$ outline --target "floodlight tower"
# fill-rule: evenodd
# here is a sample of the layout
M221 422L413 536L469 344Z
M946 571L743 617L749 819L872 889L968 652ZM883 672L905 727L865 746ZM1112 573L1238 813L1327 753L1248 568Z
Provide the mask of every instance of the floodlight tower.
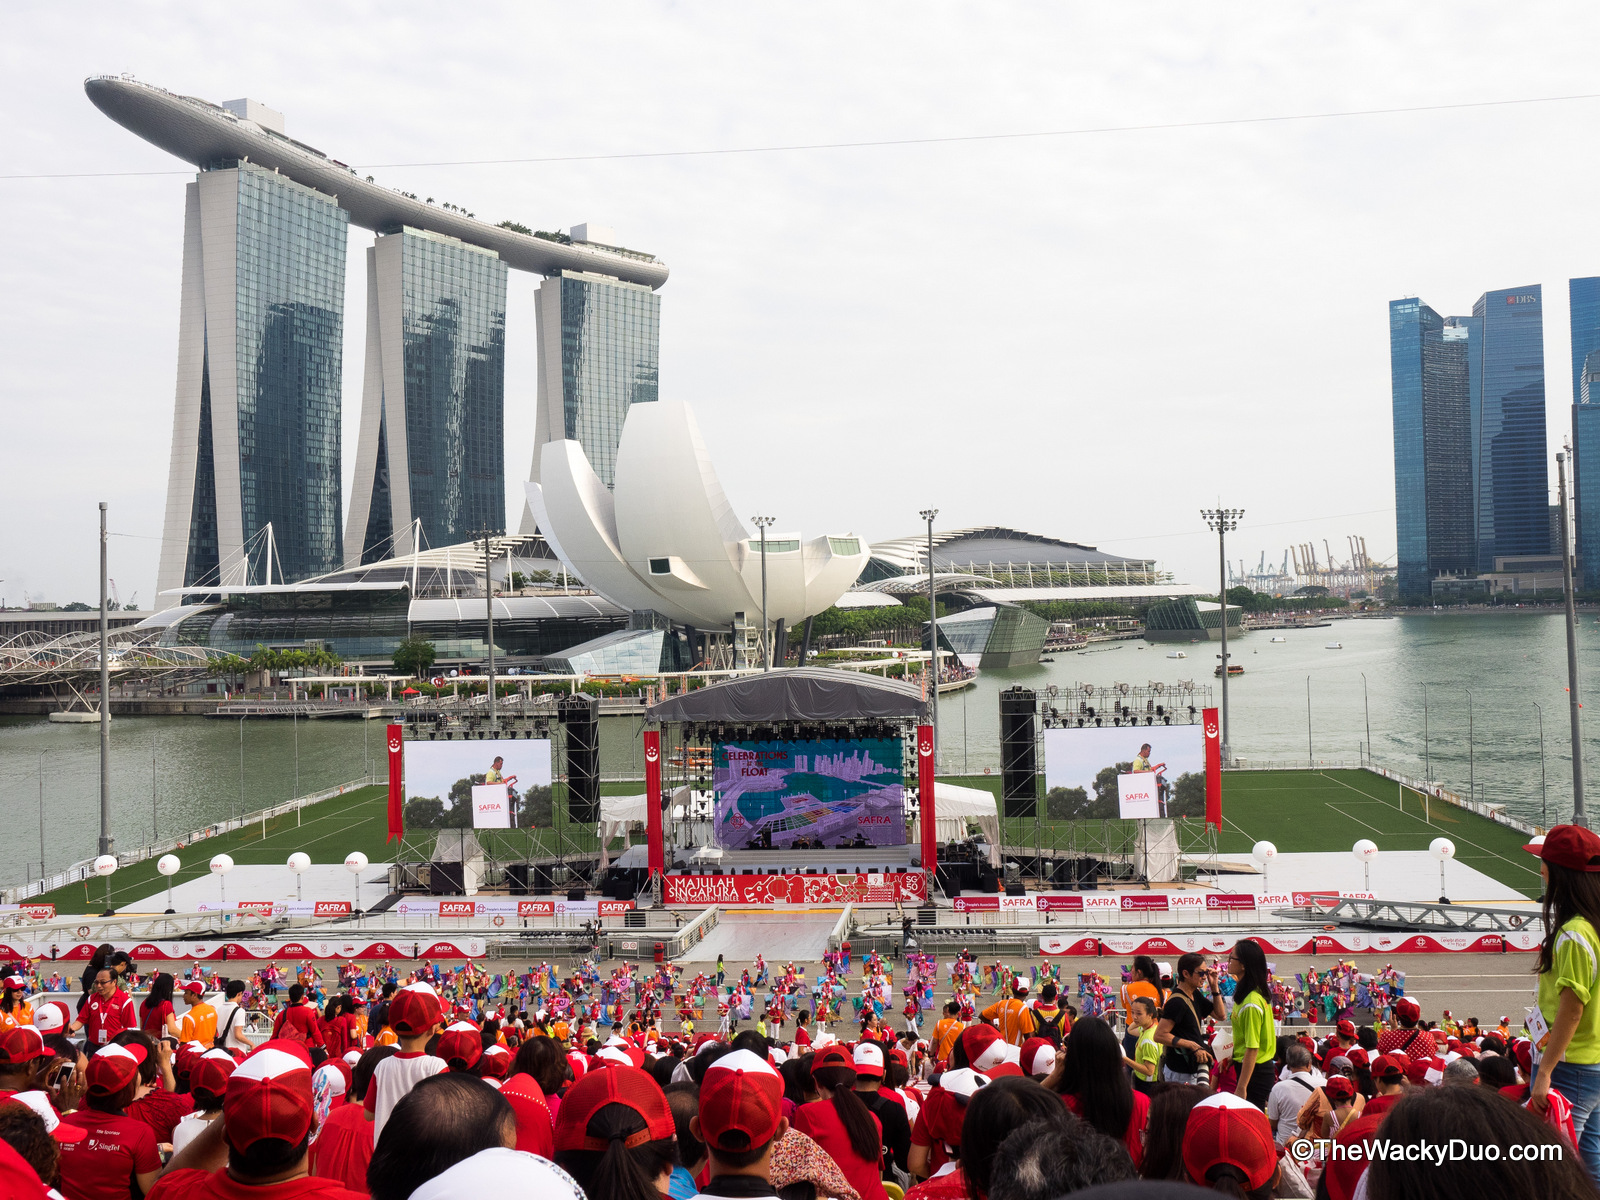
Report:
M1221 758L1225 765L1230 760L1230 746L1228 716L1228 697L1229 659L1227 649L1226 578L1225 534L1236 529L1245 511L1241 509L1214 509L1201 511L1202 518L1211 530L1217 532L1219 539L1219 564L1221 655Z

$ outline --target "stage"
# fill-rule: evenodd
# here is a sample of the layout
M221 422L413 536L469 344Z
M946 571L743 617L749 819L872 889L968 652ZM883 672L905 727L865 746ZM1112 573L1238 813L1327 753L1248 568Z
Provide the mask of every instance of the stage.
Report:
M728 850L712 847L673 847L670 854L669 873L679 875L709 875L860 874L906 872L920 867L919 848L907 845L843 849L803 850ZM623 869L648 869L648 847L632 846L612 862L612 866Z

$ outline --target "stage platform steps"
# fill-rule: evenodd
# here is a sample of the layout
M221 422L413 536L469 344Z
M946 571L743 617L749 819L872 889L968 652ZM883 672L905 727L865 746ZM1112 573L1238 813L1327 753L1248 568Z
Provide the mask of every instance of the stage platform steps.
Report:
M840 918L838 911L771 913L724 909L715 929L675 962L686 964L714 964L721 953L727 963L750 963L759 952L772 967L790 961L811 963L819 961L828 947L829 936Z

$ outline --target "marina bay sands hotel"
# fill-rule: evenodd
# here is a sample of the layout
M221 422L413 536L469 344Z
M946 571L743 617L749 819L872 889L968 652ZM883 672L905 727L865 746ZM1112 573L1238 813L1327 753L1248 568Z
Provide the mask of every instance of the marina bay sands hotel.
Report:
M178 602L177 590L215 584L282 583L412 552L419 529L422 547L460 543L486 531L506 531L503 417L507 272L513 268L543 276L536 298L537 408L533 479L545 441L576 438L608 487L628 406L658 399L659 294L669 270L652 256L618 246L610 231L586 224L561 234L481 221L469 212L391 189L286 134L282 115L251 99L214 104L119 77L99 77L85 82L89 99L112 120L200 169L186 196L177 380L171 464L158 582L162 608ZM366 253L367 299L364 377L356 474L348 515L341 510L341 382L348 225L377 234ZM520 532L535 532L525 510Z

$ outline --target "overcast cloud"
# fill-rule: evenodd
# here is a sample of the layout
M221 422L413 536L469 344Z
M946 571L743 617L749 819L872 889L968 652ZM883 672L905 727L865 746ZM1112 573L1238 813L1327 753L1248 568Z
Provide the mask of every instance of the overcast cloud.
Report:
M1570 424L1566 279L1600 272L1593 137L1600 100L1240 126L950 144L529 165L377 168L372 164L722 148L1134 125L1594 93L1599 9L1575 4L1128 4L1124 5L282 4L268 6L8 4L0 21L6 173L173 172L99 179L0 179L0 407L5 429L0 591L8 601L94 599L96 500L112 505L112 572L123 596L152 600L172 428L185 165L104 118L83 95L84 77L114 72L215 101L250 95L286 113L287 133L402 188L542 229L598 220L673 268L662 294L662 395L692 404L737 513L771 512L781 527L891 537L915 530L918 508L938 506L941 527L999 523L1158 559L1183 581L1212 581L1216 552L1196 513L1219 498L1248 512L1229 557L1278 560L1288 542L1365 534L1372 555L1392 561L1395 546L1386 301L1417 293L1442 313L1464 313L1484 289L1543 283L1551 450ZM514 527L533 441L533 277L512 273L506 396L508 513ZM344 356L344 476L347 507L362 384L366 231L351 227Z

